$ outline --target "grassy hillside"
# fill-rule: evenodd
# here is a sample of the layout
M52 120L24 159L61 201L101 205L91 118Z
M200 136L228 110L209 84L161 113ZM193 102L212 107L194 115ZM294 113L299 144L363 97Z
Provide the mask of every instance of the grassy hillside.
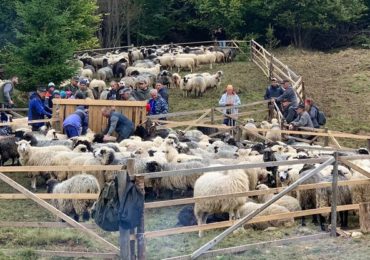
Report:
M328 126L332 129L355 133L370 133L370 101L370 52L362 50L345 50L327 54L289 49L275 51L278 57L304 78L308 96L312 96L317 102L320 107L328 116ZM261 100L265 89L268 83L267 79L255 65L249 62L236 62L229 64L217 64L210 72L223 70L225 75L221 88L208 91L202 98L184 97L178 89L170 89L170 112L207 108L216 106L225 86L230 83L235 86L243 103ZM15 248L21 251L14 259L38 259L27 249L64 250L81 250L100 251L104 249L80 233L72 230L0 228L0 259L9 259L1 254L1 248ZM370 236L366 236L359 240L337 241L329 240L325 241L325 247L312 243L268 249L257 249L238 256L220 256L219 259L243 259L247 258L278 259L296 258L321 259L325 256L337 259L343 259L348 256L363 259L369 244ZM191 233L148 240L147 246L149 259L159 259L165 257L190 253L203 243L208 241L218 234L221 230L207 231L204 238L198 240L197 233ZM25 200L12 201L0 200L0 221L55 221L54 217L31 201ZM306 228L298 227L298 225L289 229L283 228L268 232L247 230L247 232L235 234L226 239L219 247L224 247L314 233L318 232L318 228L311 225ZM146 210L146 231L175 227L177 221L176 217L180 207ZM26 187L30 189L30 179L24 174L7 174ZM16 192L0 181L0 193L9 193ZM103 233L105 237L117 245L117 233ZM358 226L358 221L356 216L351 223L352 228ZM196 72L204 72L209 71L208 67L203 66ZM42 188L43 179L39 179L40 192L46 192ZM352 140L343 144L351 145Z

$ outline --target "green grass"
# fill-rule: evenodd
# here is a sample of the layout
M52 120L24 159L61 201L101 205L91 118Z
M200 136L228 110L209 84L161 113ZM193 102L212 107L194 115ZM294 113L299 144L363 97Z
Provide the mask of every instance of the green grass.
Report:
M361 134L370 133L370 104L368 100L370 87L370 53L362 50L346 50L335 53L322 53L303 51L288 48L274 52L282 61L303 77L306 84L307 95L313 97L319 106L328 115L328 125L329 129ZM75 250L104 251L103 247L80 232L67 229L0 228L0 259L38 259L31 249L60 250ZM222 69L225 75L220 88L207 91L203 97L197 98L191 97L183 98L180 89L170 89L170 108L171 112L201 109L217 106L220 97L226 85L231 83L236 88L243 104L250 102L262 100L265 88L268 83L267 79L253 63L243 61L226 64L216 64L211 71L205 66L200 67L196 72L215 72ZM285 246L252 249L242 254L227 256L220 256L215 259L349 259L366 259L370 250L370 236L355 240L349 239L329 239ZM147 253L148 259L158 259L171 256L188 254L216 236L221 230L206 231L203 238L199 239L196 232L151 239L147 240ZM261 241L285 238L316 233L320 230L316 227L311 225L306 228L300 228L297 223L296 227L279 229L272 231L259 231L249 230L231 235L216 248L233 246ZM0 200L0 221L55 221L55 217L29 200ZM177 222L177 214L181 207L170 207L158 209L146 210L145 227L147 231L171 228L175 227ZM25 187L30 189L30 179L24 174L7 174ZM102 236L117 245L118 234L98 231ZM2 248L11 248L19 250L18 254L11 258L1 253ZM11 193L16 191L0 181L0 193ZM365 145L363 143L339 139L340 143L349 146ZM44 181L41 177L38 184L39 192L44 192ZM358 218L351 218L351 227L358 227ZM260 120L264 115L254 117Z

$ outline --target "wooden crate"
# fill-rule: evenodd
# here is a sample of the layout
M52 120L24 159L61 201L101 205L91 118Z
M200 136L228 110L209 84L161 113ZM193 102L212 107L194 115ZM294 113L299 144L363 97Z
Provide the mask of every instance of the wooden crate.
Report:
M140 124L146 120L146 101L122 101L100 100L93 100L87 99L83 100L69 99L53 99L53 118L58 118L60 122L54 122L53 127L59 131L63 131L62 126L64 119L69 115L76 111L76 106L81 105L88 106L89 116L89 128L93 131L97 133L102 132L106 128L107 124L107 119L101 115L101 108L105 106L114 106L116 111L121 113L134 122L135 127ZM57 113L58 107L59 109Z

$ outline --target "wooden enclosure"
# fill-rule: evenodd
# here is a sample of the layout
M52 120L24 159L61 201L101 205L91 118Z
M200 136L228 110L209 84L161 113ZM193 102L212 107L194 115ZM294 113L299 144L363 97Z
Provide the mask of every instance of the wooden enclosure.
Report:
M54 99L53 102L54 103L53 110L53 117L59 120L53 123L53 127L58 130L63 131L62 125L65 118L76 110L76 105L81 105L88 106L89 122L89 128L96 133L102 132L107 125L107 119L102 116L101 112L101 108L105 106L114 106L116 111L121 113L134 122L135 127L140 124L146 120L146 101L122 101L100 100L92 100L84 99L86 100L66 99Z

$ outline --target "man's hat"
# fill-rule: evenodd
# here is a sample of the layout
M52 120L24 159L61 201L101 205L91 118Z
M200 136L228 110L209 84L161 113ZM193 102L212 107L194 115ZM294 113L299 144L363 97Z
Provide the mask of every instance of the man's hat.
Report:
M277 78L273 77L272 76L271 81L277 81Z
M300 104L294 109L296 110L301 108L302 109L306 108L305 107L304 104L300 103L302 104Z
M87 85L89 83L88 79L83 79L82 80L81 79L79 83L81 84L79 85Z
M39 86L38 88L37 86L37 91L40 92L47 92L47 88L44 86Z
M131 92L131 89L129 88L124 88L119 90L119 95L122 95L127 92Z

